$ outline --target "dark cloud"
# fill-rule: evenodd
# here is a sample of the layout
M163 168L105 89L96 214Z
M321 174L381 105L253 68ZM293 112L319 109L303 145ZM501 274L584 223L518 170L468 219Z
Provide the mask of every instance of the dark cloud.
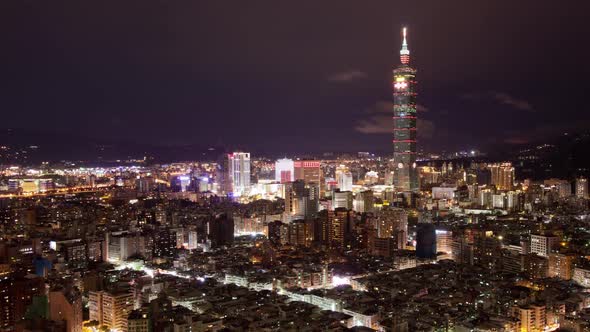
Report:
M581 121L576 124L565 122L561 119L556 119L553 123L540 125L534 128L528 128L521 130L506 131L503 136L505 137L504 142L511 144L523 144L533 142L541 142L545 139L563 135L575 133L583 131L590 127L590 121Z
M365 134L385 134L393 132L393 120L392 115L393 103L388 101L379 101L372 107L367 109L365 112L368 116L358 121L354 129L358 132ZM417 133L418 137L428 139L433 137L435 129L435 125L432 121L418 117L417 126ZM429 110L424 105L417 105L418 112L425 112Z
M501 105L505 105L517 110L528 111L534 111L531 103L523 99L517 98L505 92L491 91L486 92L482 92L470 93L462 95L462 99L471 101L476 102L493 102Z
M386 113L392 114L393 112L393 102L391 101L383 101L383 100L377 102L373 105L365 110L365 113L371 114Z
M420 113L428 112L429 110L428 108L421 104L417 104L416 107L417 112Z
M393 129L393 120L391 116L381 115L372 115L367 119L363 119L359 121L355 127L355 130L361 133L366 134L377 134L392 133Z
M348 83L359 80L365 79L369 76L364 72L359 70L352 70L350 71L342 72L333 74L327 77L327 81L331 82L340 83Z

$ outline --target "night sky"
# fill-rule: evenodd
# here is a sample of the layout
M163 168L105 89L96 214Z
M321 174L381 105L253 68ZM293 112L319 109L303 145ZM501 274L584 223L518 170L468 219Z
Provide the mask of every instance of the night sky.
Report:
M400 28L407 24L413 66L418 69L419 95L419 147L430 149L483 148L492 144L521 143L588 128L590 117L587 106L590 69L590 5L589 1L468 0L390 1L323 1L15 1L4 0L0 5L0 103L2 128L25 128L133 142L173 145L183 144L222 145L269 152L332 151L386 151L391 148L391 69L399 64Z

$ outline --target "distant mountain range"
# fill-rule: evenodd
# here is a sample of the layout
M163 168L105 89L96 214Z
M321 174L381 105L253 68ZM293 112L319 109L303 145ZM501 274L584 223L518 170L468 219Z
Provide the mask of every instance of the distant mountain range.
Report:
M580 176L590 176L590 131L585 133L565 134L558 137L549 138L543 141L530 144L511 146L507 146L502 149L497 149L501 152L492 154L493 159L507 159L513 161L518 170L517 177L522 178L545 179L543 178L556 177L570 179Z
M131 160L145 160L149 163L163 163L181 161L205 161L218 160L221 154L227 152L227 148L218 146L180 145L162 146L105 139L95 139L72 134L55 133L18 129L2 129L0 133L0 163L37 164L45 161L52 162L67 161L87 165L119 164ZM572 178L579 175L590 176L590 132L552 137L540 142L519 145L502 143L489 148L485 161L512 161L517 168L517 177L522 178L528 177L538 179L552 177ZM349 151L355 155L357 151ZM284 151L287 155L290 151ZM274 157L269 155L264 157Z
M16 129L2 129L0 133L0 146L4 147L0 151L0 163L16 163L37 164L45 161L54 162L67 161L88 164L120 163L127 160L141 160L145 159L150 162L170 162L186 160L215 160L224 150L223 148L192 145L158 146L150 144L145 144L104 139L95 139L72 134L56 133Z

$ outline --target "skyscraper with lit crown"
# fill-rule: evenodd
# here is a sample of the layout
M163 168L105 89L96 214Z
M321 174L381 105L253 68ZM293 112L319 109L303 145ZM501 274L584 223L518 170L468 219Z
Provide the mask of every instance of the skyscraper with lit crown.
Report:
M394 151L394 185L398 191L418 191L419 188L416 165L416 125L417 121L416 104L416 70L409 66L410 58L410 52L407 45L406 32L406 28L403 28L403 41L400 53L401 65L393 70L393 80L392 84L394 101L394 137L393 141Z

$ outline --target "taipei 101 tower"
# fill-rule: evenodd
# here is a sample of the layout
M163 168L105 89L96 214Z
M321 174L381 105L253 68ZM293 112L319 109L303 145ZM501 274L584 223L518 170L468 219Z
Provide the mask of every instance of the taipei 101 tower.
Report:
M408 48L406 36L408 30L403 27L403 40L400 55L401 64L393 70L393 82L392 82L394 105L393 109L394 129L393 145L394 151L394 185L397 191L408 192L417 192L419 188L416 164L416 125L417 121L416 106L416 70L409 66L410 60L410 52Z

